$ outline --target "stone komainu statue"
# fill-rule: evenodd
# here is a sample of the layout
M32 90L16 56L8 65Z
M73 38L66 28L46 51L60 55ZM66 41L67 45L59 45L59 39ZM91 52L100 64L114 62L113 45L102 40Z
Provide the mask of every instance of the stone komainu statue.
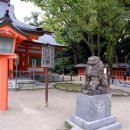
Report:
M109 86L107 80L106 74L104 74L104 67L103 63L100 59L99 57L95 56L90 56L92 57L88 58L87 66L85 72L85 81L81 89L82 93L90 95L94 95L108 93L109 91Z

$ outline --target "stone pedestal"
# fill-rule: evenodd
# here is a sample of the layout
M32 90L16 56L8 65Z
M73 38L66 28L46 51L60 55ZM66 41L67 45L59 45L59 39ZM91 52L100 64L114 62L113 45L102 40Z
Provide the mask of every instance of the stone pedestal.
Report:
M77 95L76 106L76 114L71 117L70 121L67 121L73 126L73 130L117 130L121 128L121 124L115 120L117 119L111 115L111 94L106 94L90 96L83 94L82 95L81 93Z

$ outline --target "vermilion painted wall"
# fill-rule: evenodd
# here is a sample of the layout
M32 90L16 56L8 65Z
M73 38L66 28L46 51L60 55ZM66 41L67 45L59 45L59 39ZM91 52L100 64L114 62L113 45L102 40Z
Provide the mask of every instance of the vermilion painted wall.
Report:
M78 73L79 77L80 75L84 75L85 69L85 67L78 67Z
M124 79L124 77L123 76L126 70L125 68L114 68L113 67L111 76L114 77L116 78L114 79ZM80 75L84 75L85 69L85 67L77 67L78 69L78 73L79 77ZM127 80L130 80L130 76L129 77L128 75Z

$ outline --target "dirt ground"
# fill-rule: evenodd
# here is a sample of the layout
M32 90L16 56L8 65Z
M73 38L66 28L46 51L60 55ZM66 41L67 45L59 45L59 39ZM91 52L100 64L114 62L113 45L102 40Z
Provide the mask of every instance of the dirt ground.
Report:
M67 92L55 89L49 89L49 104L48 108L44 108L45 104L44 99L44 89L39 89L41 90L34 90L14 91L9 91L9 109L6 111L0 111L0 130L55 130L63 125L65 120L69 118L75 111L76 103L76 93L71 92ZM130 97L113 97L112 102L112 115L116 116L118 121L121 122L122 126L122 130L130 130Z

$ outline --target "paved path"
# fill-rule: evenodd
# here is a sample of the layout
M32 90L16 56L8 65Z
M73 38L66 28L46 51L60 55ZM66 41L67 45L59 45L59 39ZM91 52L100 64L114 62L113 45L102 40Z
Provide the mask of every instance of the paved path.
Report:
M63 125L65 120L70 117L70 115L74 113L75 111L75 103L76 93L71 92L67 92L54 89L49 89L49 106L48 108L44 108L44 90L42 89L40 90L32 90L16 91L18 92L13 91L9 91L9 110L5 111L0 111L0 130L55 130ZM130 130L130 97L113 97L112 101L113 101L112 107L112 111L113 115L117 117L118 121L120 121L122 125L122 130Z

